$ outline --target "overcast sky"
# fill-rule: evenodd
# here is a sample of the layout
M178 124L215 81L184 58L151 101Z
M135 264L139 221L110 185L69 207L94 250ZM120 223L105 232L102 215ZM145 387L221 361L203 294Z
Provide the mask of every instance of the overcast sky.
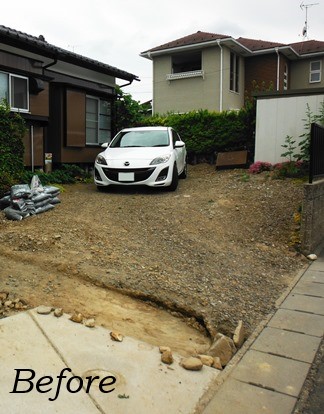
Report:
M305 24L307 9L308 33L308 40L314 39L324 41L324 0L313 1L289 0L167 0L56 0L52 2L41 0L17 0L13 1L1 1L0 24L36 36L42 34L49 43L124 70L138 76L141 80L123 90L128 93L137 101L144 102L152 98L152 62L139 56L141 52L187 35L200 31L222 34L234 37L244 37L284 43L291 43L303 41L302 30ZM122 84L126 82L120 80L116 83Z

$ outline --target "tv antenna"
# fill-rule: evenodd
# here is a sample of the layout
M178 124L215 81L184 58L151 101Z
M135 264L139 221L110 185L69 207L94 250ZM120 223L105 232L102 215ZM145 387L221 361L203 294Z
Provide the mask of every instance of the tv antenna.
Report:
M303 37L306 38L308 34L308 8L320 4L318 3L306 4L305 5L303 1L300 5L300 7L302 10L305 9L306 16L305 19L305 24L303 28L302 33Z

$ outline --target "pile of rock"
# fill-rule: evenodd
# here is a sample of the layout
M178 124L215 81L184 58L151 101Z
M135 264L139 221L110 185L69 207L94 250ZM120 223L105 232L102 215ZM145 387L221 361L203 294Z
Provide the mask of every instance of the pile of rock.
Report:
M23 299L11 297L8 292L1 292L0 290L0 318L6 317L7 316L13 312L11 311L17 311L26 310L28 307L26 303Z
M21 220L24 218L45 212L53 209L56 204L60 203L58 196L60 193L60 188L53 186L43 186L39 183L36 187L32 182L31 187L27 184L21 184L12 186L10 192L0 199L0 209L2 209L6 217L11 220Z
M202 354L198 354L182 359L180 365L187 370L197 371L202 369L204 365L206 366L215 368L221 370L227 365L239 348L243 345L245 338L245 331L242 320L240 321L233 335L233 339L220 333L216 335L213 343L209 349L206 355ZM161 361L166 364L173 364L173 358L171 350L169 347L162 346L159 348L161 355Z

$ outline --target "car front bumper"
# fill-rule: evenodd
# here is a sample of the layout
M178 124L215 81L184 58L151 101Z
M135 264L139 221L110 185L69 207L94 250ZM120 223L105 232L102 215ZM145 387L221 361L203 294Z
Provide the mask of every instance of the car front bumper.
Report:
M95 163L94 181L97 186L122 185L124 186L128 185L144 185L152 187L160 187L169 186L172 181L172 168L170 168L169 164L161 164L139 168L111 168L105 165Z

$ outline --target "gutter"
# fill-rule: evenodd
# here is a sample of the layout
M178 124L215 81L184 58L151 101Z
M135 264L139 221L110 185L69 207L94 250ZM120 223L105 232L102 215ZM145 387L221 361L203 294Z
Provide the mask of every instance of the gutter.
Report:
M53 61L53 62L50 63L42 67L43 71L47 69L52 66L54 66L57 62L58 60L56 56Z
M223 108L223 49L221 45L220 44L220 40L218 40L217 43L220 49L220 83L219 102L219 111L222 112Z
M275 48L275 49L277 56L277 81L276 90L279 91L280 81L280 56L278 47Z
M141 80L137 78L134 79L130 80L129 82L123 85L118 85L120 89L121 88L128 86L132 84L134 80L139 81Z
M219 46L220 42L225 43L228 41L233 42L246 52L252 55L252 52L247 48L232 38L230 37L228 38L218 39L211 41L203 42L181 46L169 48L162 49L154 51L151 50L141 53L140 56L151 60L155 56L168 53L179 52L189 50L205 48L215 46Z

